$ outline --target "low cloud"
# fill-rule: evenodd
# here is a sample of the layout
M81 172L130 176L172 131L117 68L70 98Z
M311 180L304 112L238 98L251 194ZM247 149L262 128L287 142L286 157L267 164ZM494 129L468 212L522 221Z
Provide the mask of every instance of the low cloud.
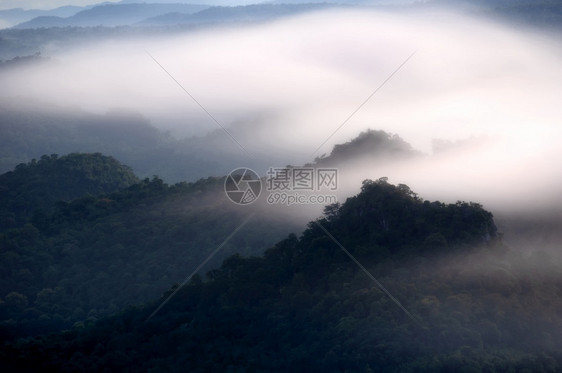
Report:
M448 12L404 13L338 10L321 12L271 23L241 27L224 27L172 36L153 36L138 40L123 38L72 49L51 45L53 60L40 66L28 67L0 74L3 96L36 98L63 106L78 106L90 111L102 113L116 107L137 111L148 117L155 126L180 135L204 134L219 127L179 86L168 73L223 125L241 129L239 142L258 158L286 156L286 164L302 164L330 150L334 144L348 141L367 128L381 129L399 136L427 155L413 162L403 162L370 169L368 164L350 174L349 179L388 176L391 182L408 184L425 198L448 200L465 199L480 201L487 205L541 204L545 206L555 199L562 183L558 160L562 158L562 107L558 104L562 93L561 46L559 41L537 33L525 32L496 22L479 20ZM417 52L340 130L336 130L413 52ZM334 132L334 136L314 155L315 150ZM165 71L153 61L150 54L164 67Z

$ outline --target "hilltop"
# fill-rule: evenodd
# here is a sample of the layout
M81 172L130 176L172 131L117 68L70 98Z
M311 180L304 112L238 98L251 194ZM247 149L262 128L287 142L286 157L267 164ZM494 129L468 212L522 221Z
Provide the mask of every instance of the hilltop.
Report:
M131 186L139 181L130 168L123 165L115 159L98 153L88 154L74 153L60 157L56 154L42 156L39 160L34 159L27 163L21 163L12 171L0 175L0 230L21 226L36 212L48 213L52 211L58 201L69 201L88 194L93 195L107 194Z

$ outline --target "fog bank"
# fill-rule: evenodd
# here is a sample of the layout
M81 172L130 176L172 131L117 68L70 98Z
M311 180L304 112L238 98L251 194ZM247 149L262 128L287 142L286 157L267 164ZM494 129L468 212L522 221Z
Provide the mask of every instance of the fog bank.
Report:
M117 107L142 113L156 126L180 136L201 135L220 128L183 89L224 127L236 124L235 138L251 155L244 166L251 166L271 155L275 162L285 154L286 164L302 164L330 150L334 144L348 141L367 128L381 129L399 135L416 149L428 154L412 163L390 164L348 173L345 184L358 186L356 178L388 176L393 183L405 183L428 199L472 199L489 205L526 203L548 205L562 185L558 160L562 158L561 128L562 50L559 40L514 29L504 25L446 12L401 13L339 10L321 12L271 23L233 28L224 27L172 36L156 36L143 40L118 39L79 49L65 50L53 45L53 59L48 63L7 70L0 74L1 96L36 98L64 106L77 106L100 114ZM393 77L338 130L339 126L394 72ZM316 149L335 131L335 135L315 153ZM414 56L397 72L398 67L414 52ZM233 152L239 146L232 140Z

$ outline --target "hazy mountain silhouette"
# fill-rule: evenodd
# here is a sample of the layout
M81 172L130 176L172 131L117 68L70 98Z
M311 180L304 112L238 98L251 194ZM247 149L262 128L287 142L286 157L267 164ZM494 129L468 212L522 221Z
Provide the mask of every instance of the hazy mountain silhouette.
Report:
M144 26L186 24L198 25L203 24L216 24L225 22L232 23L239 23L263 21L280 17L297 14L313 10L318 10L334 6L325 4L260 4L234 7L197 5L193 4L169 4L131 3L129 4L109 4L99 5L79 12L69 17L63 17L51 15L43 15L19 24L13 28L69 27L111 26L139 25Z
M325 3L315 4L302 3L300 4L260 4L243 6L227 7L211 7L194 14L171 13L149 18L139 23L139 25L157 26L182 24L187 25L219 24L224 23L244 23L265 21L312 11L326 9L334 6Z
M192 181L211 175L224 175L247 161L245 155L232 145L232 141L221 131L213 131L205 135L181 139L177 139L157 129L144 117L139 114L115 111L102 115L96 115L76 109L63 111L54 106L40 105L36 108L16 103L12 105L5 104L0 112L0 131L5 135L0 138L0 171L6 172L21 163L45 154L64 154L72 152L99 152L115 157L132 168L139 177L158 175L168 182ZM379 131L369 130L348 143L335 146L329 157L315 160L317 164L336 166L367 160L404 160L420 154L398 136ZM250 124L232 126L229 130L242 143L255 137ZM272 160L263 158L258 166L264 170L272 166Z
M54 9L46 10L33 9L27 10L19 8L0 10L0 27L4 22L5 27L10 27L40 17L52 17L59 18L70 17L83 10L89 8L88 6L84 7L76 6L63 6Z
M185 14L192 14L207 8L209 6L190 4L176 4L172 3L168 4L133 3L129 4L105 4L96 6L79 12L69 17L41 16L15 26L15 28L65 27L70 26L86 27L103 25L108 27L130 25L155 16L175 12Z
M413 149L412 146L397 135L393 135L381 130L374 130L370 129L362 132L355 138L343 144L336 144L328 156L316 158L313 164L319 166L353 166L354 163L359 164L364 161L370 161L375 162L389 160L403 160L412 158L421 154L420 152Z

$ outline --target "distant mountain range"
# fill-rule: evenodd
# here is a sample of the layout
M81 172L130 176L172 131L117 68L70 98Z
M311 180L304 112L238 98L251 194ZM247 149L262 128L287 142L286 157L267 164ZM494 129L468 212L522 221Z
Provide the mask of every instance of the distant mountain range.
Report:
M37 10L39 9L26 10L19 8L0 10L0 28L9 27L25 22L38 17L69 17L81 11L89 8L90 7L68 6L61 7L49 10Z
M195 13L208 8L208 6L204 5L176 4L146 4L132 3L130 4L107 4L96 6L92 8L80 11L68 17L64 17L53 15L42 15L20 24L14 27L20 28L60 27L73 26L85 27L102 25L105 26L119 26L130 25L160 15L171 13L177 13L188 15Z
M257 22L287 16L294 15L305 12L324 9L335 6L327 3L321 3L317 4L265 4L231 7L212 7L193 14L177 13L169 13L146 19L138 23L138 25L147 26L184 25L188 25L213 24L231 22L241 23L246 22Z
M167 4L161 3L128 3L126 4L106 4L75 12L68 11L69 15L62 15L62 11L44 12L32 19L18 24L14 28L21 29L59 27L81 27L104 26L108 27L121 26L155 26L212 24L227 22L253 22L266 20L335 6L335 4L320 3L314 4L262 4L230 7L172 3ZM0 12L0 18L4 14Z
M244 5L255 2L249 1L238 1L238 2L206 0L203 4L193 4L188 0L151 0L147 1L137 0L121 0L123 1L110 3L105 1L101 1L96 4L84 6L63 6L52 9L26 9L20 8L4 9L0 10L0 29L13 26L33 20L39 17L38 23L42 17L54 17L58 22L62 21L58 18L69 18L82 12L95 8L103 8L103 12L107 10L107 6L116 6L122 9L133 9L127 7L133 5L137 8L152 9L156 6L160 6L164 13L178 11L176 10L165 10L166 7L182 6L201 7L201 9L213 6L240 5ZM116 8L112 8L112 11L121 12Z
M371 7L432 7L437 6L458 7L494 16L499 16L515 21L551 28L559 28L562 18L562 5L560 1L548 0L531 2L527 0L512 1L494 0L435 0L422 3L408 0L399 1L363 0L342 3L335 1L290 1L276 0L255 4L232 6L222 6L220 1L203 4L191 4L176 0L154 0L147 4L129 0L116 3L102 3L98 5L87 7L66 6L50 10L28 10L18 9L0 10L0 28L28 29L58 27L85 27L102 26L109 27L124 26L147 27L218 24L228 22L244 23L264 21L330 7L366 6Z

